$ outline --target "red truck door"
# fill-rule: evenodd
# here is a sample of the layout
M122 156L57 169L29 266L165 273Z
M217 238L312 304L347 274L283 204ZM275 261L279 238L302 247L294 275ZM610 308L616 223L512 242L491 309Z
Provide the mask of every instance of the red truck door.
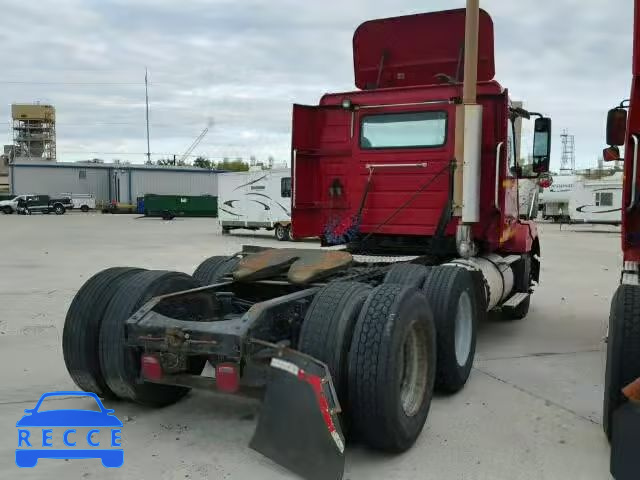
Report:
M351 155L352 113L339 107L327 107L294 105L293 110L292 141L292 231L294 238L321 236L328 215L334 210L346 209L347 205L341 203L339 196L333 196L331 187L340 184L346 176Z
M361 228L362 233L432 236L436 231L450 198L451 162L454 156L455 106L447 101L405 106L390 106L362 109L357 114L356 137L354 143L354 162L352 176L358 177L358 183L351 191L361 198L371 167L373 171L369 193L364 204Z

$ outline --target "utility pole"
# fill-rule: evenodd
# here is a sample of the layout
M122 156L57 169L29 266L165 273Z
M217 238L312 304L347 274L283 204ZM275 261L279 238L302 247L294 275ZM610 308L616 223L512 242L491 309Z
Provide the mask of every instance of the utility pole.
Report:
M146 127L147 149L147 160L149 164L151 163L150 152L150 146L149 113L149 108L148 85L148 71L145 67L145 90L146 112Z

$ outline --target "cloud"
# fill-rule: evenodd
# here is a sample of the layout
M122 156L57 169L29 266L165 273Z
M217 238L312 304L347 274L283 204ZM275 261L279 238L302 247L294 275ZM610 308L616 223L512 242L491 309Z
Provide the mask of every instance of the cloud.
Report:
M213 118L214 125L194 153L216 157L257 155L260 159L272 154L283 161L289 158L291 103L316 104L324 92L353 90L351 35L358 24L368 19L464 6L464 1L433 0L427 3L414 0L392 2L367 0L308 2L290 0L268 1L194 0L45 0L38 2L9 2L3 9L3 23L21 27L0 30L0 53L5 60L0 98L0 113L6 120L6 141L10 141L9 105L13 102L47 101L57 106L59 160L77 160L89 157L120 158L142 163L145 150L144 68L149 68L151 112L152 152L181 155ZM554 164L558 165L560 153L559 133L565 128L575 135L578 165L592 166L604 143L604 123L607 109L629 94L630 85L631 39L631 1L559 0L555 2L483 0L481 6L492 14L495 24L497 80L530 108L552 116L554 120Z

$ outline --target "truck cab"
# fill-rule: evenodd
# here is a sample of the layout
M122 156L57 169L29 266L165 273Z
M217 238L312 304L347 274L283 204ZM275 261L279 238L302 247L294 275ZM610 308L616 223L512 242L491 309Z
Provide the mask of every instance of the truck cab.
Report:
M524 177L516 159L515 120L539 115L512 106L508 91L495 80L493 26L490 16L481 10L479 22L477 101L481 112L478 148L478 187L474 197L462 201L460 175L465 168L471 170L470 162L459 154L460 130L464 130L462 103L463 92L462 49L464 43L465 15L463 9L369 21L358 27L353 39L355 83L359 90L324 95L317 106L294 105L293 114L292 162L294 182L293 197L293 233L296 237L319 236L325 245L347 243L352 248L372 253L387 251L456 256L456 235L465 203L476 203L480 219L470 227L480 252L523 253L538 249L534 222L519 220L518 179ZM536 147L533 179L548 171L550 140L550 119L536 119Z

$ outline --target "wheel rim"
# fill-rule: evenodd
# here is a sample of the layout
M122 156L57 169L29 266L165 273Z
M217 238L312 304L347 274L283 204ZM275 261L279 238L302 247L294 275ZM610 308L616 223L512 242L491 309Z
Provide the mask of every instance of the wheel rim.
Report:
M276 236L278 239L282 239L284 236L283 227L279 225L276 228Z
M419 411L422 405L427 389L428 365L427 336L425 328L416 322L414 322L409 329L402 348L400 365L402 374L400 397L402 408L407 417L415 416Z
M456 359L459 366L465 366L470 355L473 329L472 312L471 299L468 292L463 292L458 301L458 305L455 320L455 347Z

